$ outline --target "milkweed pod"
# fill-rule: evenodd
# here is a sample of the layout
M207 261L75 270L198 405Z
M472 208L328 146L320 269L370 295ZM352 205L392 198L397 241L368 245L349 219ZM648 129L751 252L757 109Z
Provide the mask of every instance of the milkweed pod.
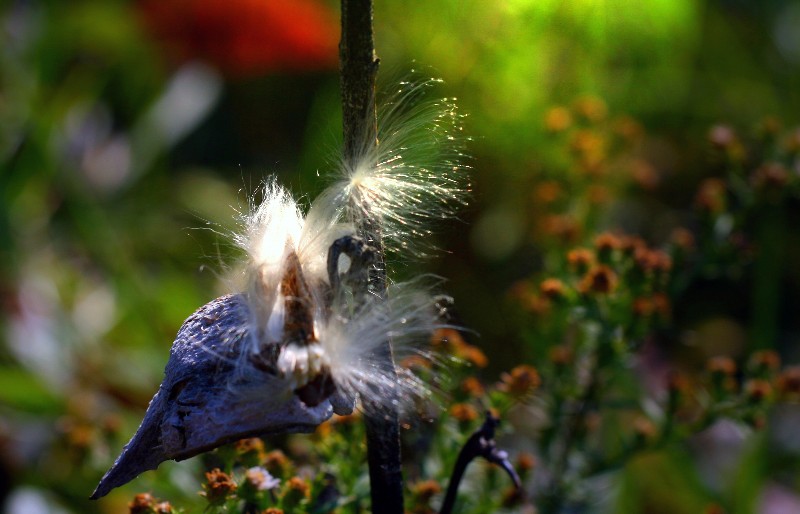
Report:
M272 433L310 432L333 414L333 406L326 400L313 407L308 406L288 389L284 380L270 373L253 374L243 377L235 372L239 354L247 351L249 307L245 297L241 294L224 296L204 305L184 322L172 347L163 382L149 405L143 421L136 433L94 491L92 498L101 498L112 489L128 482L146 470L154 469L165 460L183 460L221 445L247 437Z

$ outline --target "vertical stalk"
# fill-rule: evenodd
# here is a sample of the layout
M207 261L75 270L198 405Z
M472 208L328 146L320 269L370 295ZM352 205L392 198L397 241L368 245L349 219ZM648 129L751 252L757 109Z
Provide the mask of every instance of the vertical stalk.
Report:
M559 436L555 436L552 442L551 469L551 475L538 506L542 514L560 514L568 500L566 479L570 471L570 457L583 431L587 415L594 409L603 389L603 379L601 375L610 358L611 338L606 328L600 337L594 343L589 363L591 370L587 382L581 385L581 393L577 399L569 402L563 409L564 415L560 420L556 420Z
M343 112L344 159L345 165L352 165L364 156L364 150L373 143L377 143L377 125L375 105L375 84L379 61L375 54L372 22L373 14L372 0L341 0L342 34L340 44L340 75ZM403 514L402 480L398 414L396 408L386 408L395 404L392 399L362 398L365 408L365 422L371 491L372 511L390 514ZM366 212L358 213L357 219L363 220L358 227L358 234L374 249L377 259L369 271L369 291L378 297L385 297L387 287L383 249L379 224L371 215L364 202L353 201L353 208L365 208ZM391 343L378 351L387 373L394 373L394 366Z
M775 348L779 334L779 314L781 305L782 273L785 258L786 214L782 204L778 202L763 206L758 215L756 233L757 254L754 265L752 307L751 342L753 349L764 349Z
M377 140L377 123L375 105L375 86L379 63L375 53L372 21L373 15L372 0L341 0L342 33L339 47L340 65L340 79L343 113L344 157L347 164L353 163L361 157L366 144L371 140Z

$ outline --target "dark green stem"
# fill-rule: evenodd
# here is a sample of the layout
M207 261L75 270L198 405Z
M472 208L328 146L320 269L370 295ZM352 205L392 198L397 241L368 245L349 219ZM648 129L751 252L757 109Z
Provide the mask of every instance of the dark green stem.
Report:
M786 236L785 211L780 203L765 205L758 214L756 240L756 258L754 264L752 310L753 315L751 337L753 348L758 349L774 348L778 336L781 284L784 256L784 240Z
M540 507L542 514L557 514L563 508L567 495L565 480L569 465L569 458L584 429L586 417L596 404L599 393L602 387L601 372L606 363L610 346L609 337L605 334L596 342L590 358L591 374L578 399L574 401L570 407L563 409L564 414L562 418L556 421L561 427L558 432L564 435L552 443L557 445L554 450L555 455L551 459L552 465L549 485L544 492Z
M340 70L343 113L344 161L347 166L351 166L365 155L364 150L377 140L377 129L375 105L375 83L379 62L375 55L372 20L373 14L372 0L341 0L342 34L340 45ZM391 398L362 398L365 409L365 422L367 442L367 454L370 478L372 507L374 513L403 514L403 498L398 414L395 408L387 407L395 404ZM369 273L369 289L379 298L385 297L387 286L380 229L365 203L354 199L352 206L366 211L356 213L356 218L362 220L358 227L358 234L375 252L376 260ZM391 343L378 350L380 362L385 366L384 373L395 374Z

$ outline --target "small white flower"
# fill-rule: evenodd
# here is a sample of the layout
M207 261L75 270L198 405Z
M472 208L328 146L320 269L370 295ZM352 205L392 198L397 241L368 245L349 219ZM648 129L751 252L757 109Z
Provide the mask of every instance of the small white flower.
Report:
M259 491L265 491L279 488L281 480L271 475L265 468L259 466L257 467L252 467L246 470L245 477L248 483L254 488Z

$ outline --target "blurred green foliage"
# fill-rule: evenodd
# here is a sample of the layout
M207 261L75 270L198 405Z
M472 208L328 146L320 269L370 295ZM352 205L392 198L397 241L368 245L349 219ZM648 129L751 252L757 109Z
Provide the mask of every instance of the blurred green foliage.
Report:
M641 236L652 247L664 247L676 227L690 228L706 261L669 292L675 300L670 319L648 343L653 353L627 353L619 363L619 390L647 389L647 377L630 372L634 362L704 373L707 358L723 354L743 363L753 347L777 349L785 362L798 362L800 281L797 195L766 196L751 172L779 158L795 185L799 173L797 157L777 155L765 133L791 137L800 119L799 1L690 0L507 0L438 0L425 2L376 2L376 43L386 84L415 67L445 80L441 94L458 97L471 138L474 202L443 234L438 246L448 250L424 265L446 278L461 322L481 336L470 340L492 357L485 369L457 370L488 383L522 363L548 368L549 348L562 344L571 310L537 321L537 311L523 308L514 292L554 274L567 281L566 252L576 245L590 245L601 230L620 230ZM232 288L230 276L237 256L227 237L234 216L265 175L276 174L299 195L313 196L324 185L319 176L335 163L340 120L337 70L323 65L255 69L234 75L191 45L179 54L152 30L148 2L106 1L9 0L0 6L0 464L0 503L7 512L124 512L135 493L145 491L197 512L206 504L197 494L203 473L217 457L164 465L97 503L86 498L134 429L159 382L176 329L195 308ZM576 502L583 511L636 512L761 512L778 502L798 508L797 479L796 411L788 407L764 411L776 428L745 440L739 424L640 455L619 470L590 478L585 489L596 501ZM441 461L410 462L410 508L428 508L424 478L445 478L461 442L477 424L464 408L443 416L432 435ZM503 442L515 455L533 451L541 423L516 403L502 406L508 420ZM483 468L482 495L462 498L464 511L487 512L497 509L506 484ZM584 128L603 142L603 173L586 175L573 132ZM725 178L721 194L728 203L718 212L697 213L697 186L708 177ZM363 470L350 467L361 448L355 444L352 458L332 465L342 482L361 484L351 494L364 496ZM552 215L571 220L578 228L568 240L545 230ZM631 144L618 145L620 121L632 119L643 130ZM722 121L740 129L734 139L708 141L709 128ZM332 458L350 438L340 434L317 447L323 458ZM602 122L581 115L587 97L603 106ZM554 107L570 114L569 132L552 129ZM543 203L542 184L556 184L561 199L552 205ZM785 127L775 132L762 122L768 116L778 116ZM455 389L445 409L470 402ZM472 410L504 402L496 396L473 403ZM290 43L278 41L269 51L291 53ZM164 9L186 9L180 0L163 0ZM214 42L222 34L197 33L198 40ZM599 186L605 189L602 203L591 204ZM336 4L318 4L335 18ZM608 449L621 444L612 431ZM613 426L631 424L623 415Z

